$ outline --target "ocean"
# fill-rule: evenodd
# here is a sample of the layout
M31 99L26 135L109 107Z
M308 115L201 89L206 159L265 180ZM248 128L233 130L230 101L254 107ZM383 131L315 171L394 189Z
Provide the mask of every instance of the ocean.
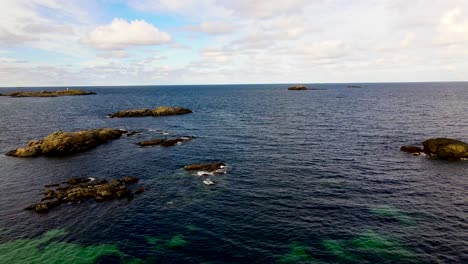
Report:
M0 263L468 263L468 161L443 161L401 152L399 148L404 145L419 145L427 138L447 137L468 141L468 83L363 83L361 88L350 88L345 84L309 84L324 91L288 91L286 84L110 87L81 87L98 95L49 98L20 98L0 97L0 152L6 152L59 130L70 131L109 127L141 132L135 136L118 139L81 154L65 157L16 158L0 155ZM101 203L88 201L77 204L63 204L44 215L22 209L40 200L45 185L65 181L71 177L120 178L126 175L136 176L146 191L131 200L118 200ZM193 114L175 116L109 119L105 115L121 110L157 106L177 106L193 109ZM217 185L203 185L202 177L184 171L183 167L189 163L225 162L229 173L210 177ZM139 148L135 143L144 140L194 135L194 140L172 147ZM0 93L21 90L55 90L59 87L41 88L1 88Z

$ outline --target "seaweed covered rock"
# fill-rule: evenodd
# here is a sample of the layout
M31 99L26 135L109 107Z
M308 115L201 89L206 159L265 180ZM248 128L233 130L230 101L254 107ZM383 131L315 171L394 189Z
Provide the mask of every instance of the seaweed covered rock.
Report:
M162 107L157 107L153 109L141 108L143 109L125 110L121 111L108 115L108 117L112 118L135 117L158 116L179 115L184 114L193 113L193 111L189 109L178 107L172 107L160 106Z
M413 146L402 146L400 149L401 151L409 153L420 153L424 150L422 148Z
M97 93L82 90L78 90L76 89L72 90L66 89L68 90L47 91L34 92L32 91L12 92L4 94L4 96L17 97L49 97L68 96L89 95L93 95Z
M175 146L184 142L190 141L195 137L178 137L180 138L170 139L158 139L146 141L135 143L141 147L145 147L160 146L166 147Z
M128 132L122 130L107 128L102 129L86 130L74 132L65 132L61 131L55 132L47 136L42 140L31 140L26 147L20 148L7 152L5 155L19 157L36 157L41 155L46 156L64 156L82 152L96 147L99 145L118 138Z
M446 138L434 138L432 139L428 139L423 142L424 150L423 148L424 153L437 156L438 158L445 159L455 159L468 158L468 144L464 142L458 140Z
M131 198L132 193L128 186L131 184L138 182L138 178L131 176L127 176L122 179L115 179L111 181L103 180L98 180L91 178L73 178L66 181L64 185L60 184L55 184L47 185L43 193L44 195L40 202L26 207L25 210L32 210L38 213L46 213L51 209L58 206L63 203L75 203L91 199L93 199L98 202L102 202L110 200L127 198ZM140 187L137 191L142 192Z

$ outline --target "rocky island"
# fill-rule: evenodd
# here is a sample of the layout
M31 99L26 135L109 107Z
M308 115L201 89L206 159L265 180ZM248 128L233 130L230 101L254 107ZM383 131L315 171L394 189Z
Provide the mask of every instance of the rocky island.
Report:
M468 158L468 144L464 142L458 140L447 138L432 138L434 139L429 139L422 142L423 148L412 146L402 146L399 150L406 152L416 154L424 153L441 159L456 160Z
M80 90L72 90L66 89L68 90L47 91L42 91L36 92L30 91L16 92L12 92L4 94L2 95L4 96L17 97L49 97L68 96L89 95L94 95L97 93Z
M128 132L124 130L107 128L101 128L103 129L86 130L74 132L66 132L60 131L52 133L41 140L31 140L27 146L10 151L6 153L7 156L24 157L51 156L64 156L73 154L83 152L96 147L99 145L121 137L124 134Z
M78 203L89 199L93 199L97 202L102 202L116 199L129 198L133 197L133 193L127 186L139 182L138 178L131 176L127 176L121 179L115 179L111 181L103 180L97 180L93 178L73 178L61 184L53 184L45 186L44 195L40 202L31 205L25 208L25 210L32 210L38 213L46 213L51 209L58 206L63 203ZM139 194L145 190L140 186L134 193Z
M141 147L146 147L159 146L166 147L175 146L184 142L190 141L195 138L193 137L178 137L180 138L170 139L158 139L146 141L138 142L137 145L139 145Z
M288 88L288 90L292 90L296 91L301 90L322 90L324 89L314 88L309 88L303 85L295 85L297 86L292 86Z
M223 163L211 163L207 164L193 164L184 166L184 169L190 171L201 171L214 172L225 168L226 165Z
M153 109L143 108L142 109L124 110L111 114L108 115L109 118L113 118L134 117L158 116L180 115L183 114L193 113L193 111L192 110L179 107L172 107L160 106L162 107L157 107Z

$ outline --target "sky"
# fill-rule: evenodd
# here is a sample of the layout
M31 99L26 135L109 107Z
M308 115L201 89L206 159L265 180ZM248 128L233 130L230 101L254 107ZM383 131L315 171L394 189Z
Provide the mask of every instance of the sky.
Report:
M468 81L468 1L464 0L207 0L0 0L0 87L23 86L148 85L197 84L282 83L330 83L448 81Z

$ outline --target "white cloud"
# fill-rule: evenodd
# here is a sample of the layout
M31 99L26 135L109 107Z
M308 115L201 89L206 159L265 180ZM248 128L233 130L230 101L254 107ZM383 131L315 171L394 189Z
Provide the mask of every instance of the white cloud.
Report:
M443 45L450 45L468 43L468 19L464 16L464 12L459 8L455 8L448 11L443 14L440 19L438 28L439 32L439 36L436 42Z
M195 32L200 32L208 34L217 35L227 34L231 33L235 30L235 26L233 24L224 22L222 21L214 21L210 22L204 22L198 25L194 26L189 26L185 27L185 30Z
M115 18L111 24L99 26L82 38L80 39L81 43L89 45L99 49L124 49L131 46L143 46L158 45L171 42L171 36L167 33L161 31L157 28L143 20L136 20L129 22L123 19Z

